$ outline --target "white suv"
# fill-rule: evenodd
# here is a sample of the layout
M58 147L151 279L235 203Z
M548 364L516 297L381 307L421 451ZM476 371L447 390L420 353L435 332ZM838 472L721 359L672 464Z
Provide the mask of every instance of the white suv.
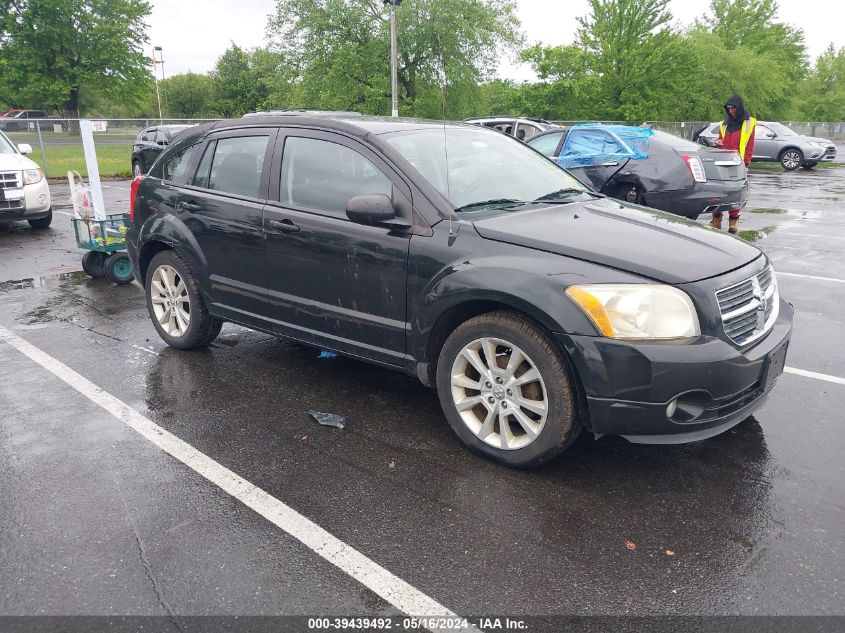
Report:
M32 152L32 147L27 144L14 145L4 133L0 132L0 223L26 220L34 228L46 228L50 226L52 219L51 197L47 181L37 164L24 155Z

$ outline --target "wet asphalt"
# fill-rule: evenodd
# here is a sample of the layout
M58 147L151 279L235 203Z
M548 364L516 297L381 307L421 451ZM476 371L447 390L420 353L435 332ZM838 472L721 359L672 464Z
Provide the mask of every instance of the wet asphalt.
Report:
M279 499L452 611L469 615L822 615L845 614L845 385L784 373L765 407L729 432L703 442L679 446L643 446L608 437L595 440L585 434L555 462L530 472L507 470L467 451L448 428L434 393L411 378L344 358L322 359L317 351L227 324L210 349L183 353L165 346L150 324L139 285L116 286L83 274L68 215L67 186L53 185L56 216L50 230L36 232L23 223L0 229L0 325L52 356L202 452ZM397 609L152 444L15 349L0 342L0 615L391 615ZM742 230L771 256L777 271L845 280L845 167L807 172L754 169ZM781 292L797 309L788 366L845 377L845 347L842 342L844 283L780 275ZM117 211L128 206L128 182L105 183L106 206ZM310 408L345 415L349 425L343 430L319 426L306 415Z

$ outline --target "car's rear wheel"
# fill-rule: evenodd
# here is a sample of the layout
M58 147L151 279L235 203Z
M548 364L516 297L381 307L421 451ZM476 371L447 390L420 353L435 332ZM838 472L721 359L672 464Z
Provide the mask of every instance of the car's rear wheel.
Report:
M815 162L805 162L801 167L805 170L811 170L819 163Z
M48 228L51 224L52 220L52 208L50 208L47 215L44 218L28 220L28 222L32 228L39 229L44 229Z
M133 175L134 177L138 177L144 174L144 170L140 162L138 161L133 161Z
M165 250L155 255L151 261L147 270L145 289L148 311L155 327L161 337L168 345L180 349L192 349L206 346L217 337L222 326L222 321L212 316L206 308L197 283L191 274L188 264L175 251Z
M437 385L440 402L449 423L461 440L475 451L509 466L521 468L536 466L553 458L573 442L580 431L574 385L562 353L551 339L527 318L509 312L493 312L473 318L459 326L446 341L440 353L437 368Z
M801 151L796 149L787 149L781 154L780 161L781 164L785 170L790 171L794 170L803 164L803 155Z

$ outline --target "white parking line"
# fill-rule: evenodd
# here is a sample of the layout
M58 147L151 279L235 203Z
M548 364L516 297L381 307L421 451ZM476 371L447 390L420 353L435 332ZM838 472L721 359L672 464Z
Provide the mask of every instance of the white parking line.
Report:
M37 363L164 451L183 463L191 469L274 524L404 613L417 617L435 616L456 617L454 613L362 554L268 493L247 481L142 415L114 396L108 393L75 371L0 325L0 342L6 343ZM481 633L471 626L467 630Z
M817 275L802 275L798 273L786 273L781 270L776 271L778 277L802 277L805 279L817 279L820 281L831 281L838 284L845 284L845 279L838 279L835 277L820 277Z
M784 370L785 372L824 381L845 385L845 378L842 378L825 374L799 369L787 366Z

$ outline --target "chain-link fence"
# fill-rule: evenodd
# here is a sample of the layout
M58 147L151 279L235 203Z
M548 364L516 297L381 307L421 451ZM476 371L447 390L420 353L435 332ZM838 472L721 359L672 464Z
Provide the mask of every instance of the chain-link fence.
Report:
M585 121L553 121L553 123L567 126L588 123L596 123L630 125L638 126L643 125L684 138L691 139L694 133L710 125L716 121L648 121L644 122L622 121ZM828 122L782 121L782 123L798 134L807 136L820 137L836 141L845 141L845 122Z
M87 170L80 132L80 121L76 119L13 119L4 121L0 118L0 128L14 144L29 144L33 150L29 157L37 162L48 177L65 178L67 171L76 171L87 177ZM160 121L156 119L92 119L99 171L102 177L130 177L132 172L131 156L133 143L144 129L161 125L197 125L207 120L168 119Z

